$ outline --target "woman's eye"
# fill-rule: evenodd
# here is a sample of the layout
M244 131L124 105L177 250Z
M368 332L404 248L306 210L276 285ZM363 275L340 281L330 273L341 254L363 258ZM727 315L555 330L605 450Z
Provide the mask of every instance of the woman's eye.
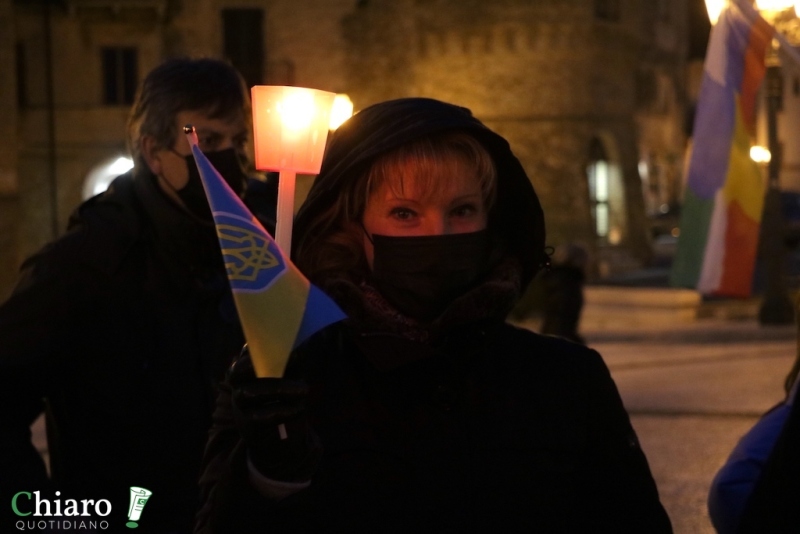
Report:
M391 210L390 215L395 218L403 221L408 220L412 218L416 215L414 211L406 208L395 208Z
M465 204L456 208L451 212L453 216L460 217L470 217L478 212L477 206L470 204Z
M198 142L202 151L214 151L218 146L220 141L220 137L216 135L208 135L210 136L199 137Z

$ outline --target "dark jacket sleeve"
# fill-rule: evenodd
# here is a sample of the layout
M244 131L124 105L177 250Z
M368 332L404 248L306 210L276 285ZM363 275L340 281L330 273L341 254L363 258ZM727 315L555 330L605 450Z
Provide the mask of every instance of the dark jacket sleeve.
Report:
M10 496L19 491L46 490L48 481L44 463L31 441L30 425L43 412L44 402L52 378L48 364L53 348L59 343L59 333L70 314L77 295L71 293L77 284L64 284L64 273L59 274L52 257L54 247L49 247L25 263L19 282L9 299L0 306L0 407L0 474L0 502L9 502Z
M9 366L0 364L0 452L0 502L9 503L14 493L22 491L46 490L49 485L45 465L42 458L32 443L30 426L43 411L44 404L42 399L44 395L45 381L39 366L34 363ZM0 347L4 343L0 336ZM9 511L5 505L3 511Z
M590 501L597 520L597 531L624 533L648 533L653 534L673 532L670 521L660 502L655 482L614 382L605 364L597 353L592 350L589 388L591 461L591 478L587 481L589 494L595 496Z
M738 532L743 534L768 532L778 534L800 531L800 507L797 500L800 495L800 403L795 401L782 431L768 459L743 512L739 526Z

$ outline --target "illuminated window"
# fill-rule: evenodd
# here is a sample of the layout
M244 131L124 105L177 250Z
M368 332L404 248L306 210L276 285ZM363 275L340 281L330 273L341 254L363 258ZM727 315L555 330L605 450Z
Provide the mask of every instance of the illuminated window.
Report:
M587 171L588 177L590 197L592 201L592 213L595 224L595 230L598 237L605 240L608 236L609 228L609 208L608 204L609 166L607 161L595 161L590 164Z

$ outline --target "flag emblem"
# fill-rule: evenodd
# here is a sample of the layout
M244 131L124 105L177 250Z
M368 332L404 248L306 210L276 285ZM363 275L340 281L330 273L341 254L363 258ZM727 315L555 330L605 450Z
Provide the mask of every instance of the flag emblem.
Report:
M275 279L285 271L286 266L275 243L267 239L253 223L228 213L216 213L217 230L224 261L231 287L234 292L243 291L259 292L267 289Z
M257 376L262 377L278 377L282 376L292 350L316 332L346 317L334 301L307 280L224 180L198 147L193 128L187 126L186 131L212 213L220 246L238 314Z

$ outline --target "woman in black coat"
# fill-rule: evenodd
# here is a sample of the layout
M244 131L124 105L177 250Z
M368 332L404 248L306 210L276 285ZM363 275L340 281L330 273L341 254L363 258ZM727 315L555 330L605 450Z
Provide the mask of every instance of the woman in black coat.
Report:
M316 334L294 352L283 379L255 378L247 353L234 364L219 399L201 483L204 501L196 532L672 532L645 458L605 364L595 350L507 325L504 319L546 258L543 213L530 181L505 140L474 119L467 109L418 97L386 102L361 110L331 137L321 171L296 219L293 258L300 269L344 309L350 318Z

